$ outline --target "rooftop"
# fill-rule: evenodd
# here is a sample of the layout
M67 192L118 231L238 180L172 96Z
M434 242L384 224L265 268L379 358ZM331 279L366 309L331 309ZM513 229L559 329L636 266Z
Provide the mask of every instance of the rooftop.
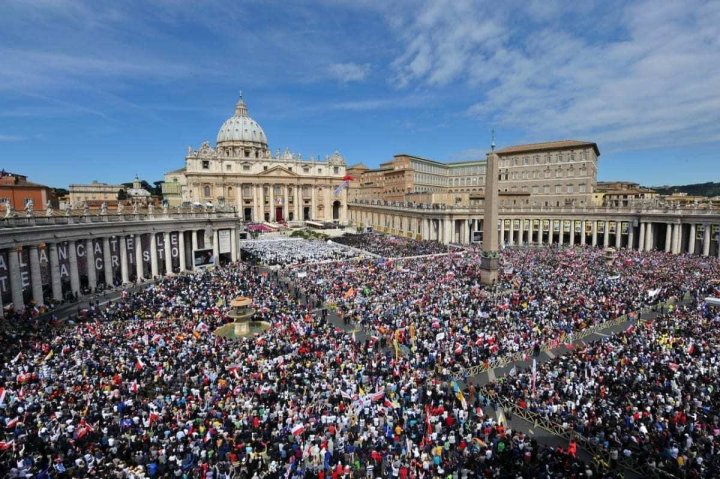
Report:
M505 154L527 152L551 150L587 146L592 146L599 157L600 153L597 144L593 142L574 140L560 140L558 141L545 142L505 147L494 152L500 155Z

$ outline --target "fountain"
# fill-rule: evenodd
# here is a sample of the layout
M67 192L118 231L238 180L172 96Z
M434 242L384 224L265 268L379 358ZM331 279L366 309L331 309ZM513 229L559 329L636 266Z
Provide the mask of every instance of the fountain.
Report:
M234 299L230 304L231 309L228 315L234 321L224 325L217 329L214 334L232 339L240 338L250 336L265 331L270 328L270 323L263 321L253 321L252 318L257 311L252 307L252 298L241 296Z

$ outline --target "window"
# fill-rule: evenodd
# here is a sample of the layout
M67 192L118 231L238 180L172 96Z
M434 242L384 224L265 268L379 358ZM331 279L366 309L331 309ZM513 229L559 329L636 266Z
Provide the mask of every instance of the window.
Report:
M210 162L208 161L210 160L202 160L202 168L205 169L209 169Z
M210 197L211 195L211 189L209 185L205 185L203 189L204 196L206 197Z
M556 185L555 188L555 193L561 193L561 185Z
M244 154L245 158L249 158L250 156L250 150L244 150Z
M580 186L579 184L579 192L581 193L585 193L586 191L586 186L585 184L581 184Z
M338 168L337 166L333 168L333 170L334 174L338 174L339 172L339 166Z
M567 188L567 193L572 193L574 192L574 188L573 185L568 185Z
M243 164L243 171L249 171L250 169L250 165L245 164L244 166Z
M228 171L232 169L232 165L231 164L227 164L226 166L226 170L228 170Z
M268 167L267 166L263 166L263 170L266 171L268 170Z

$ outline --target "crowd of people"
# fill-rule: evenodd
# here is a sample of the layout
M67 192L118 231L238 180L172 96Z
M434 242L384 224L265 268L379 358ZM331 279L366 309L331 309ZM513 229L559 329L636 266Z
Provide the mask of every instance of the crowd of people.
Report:
M614 459L626 458L638 464L647 464L681 477L720 477L720 392L717 381L720 370L720 312L700 301L668 309L655 320L638 323L619 335L607 338L574 351L569 355L539 366L535 374L525 371L488 386L486 394L507 397L518 408L537 413L566 429L575 431L596 446L611 453Z
M492 290L480 286L476 251L423 259L358 261L297 266L306 276L286 285L273 274L243 263L167 278L90 310L82 323L52 324L33 320L0 330L0 359L5 365L0 374L0 474L7 477L72 478L337 478L617 477L581 460L573 449L544 447L528 436L494 420L484 407L492 406L485 393L451 379L451 370L537 344L561 332L570 333L637 308L649 300L702 293L703 276L718 273L716 261L654 253L621 252L612 266L595 249L546 249L503 252L501 278ZM253 298L257 319L273 324L267 332L237 340L220 339L212 331L229 320L226 315L232 299L241 295ZM682 362L674 384L702 404L690 406L687 416L705 409L716 391L703 391L702 379L715 373L712 335L696 346L709 360L693 372ZM370 335L389 339L386 349L377 341L359 341L315 310L311 296L334 305L346 320L364 325ZM709 424L704 417L693 422L692 437L708 465ZM700 374L690 386L680 385L686 374ZM637 385L637 404L643 407L642 386ZM672 397L672 378L663 393Z
M352 234L347 233L340 237L334 239L335 242L368 251L381 257L390 258L447 253L448 247L437 242L398 237L370 232L365 233Z
M310 265L300 268L306 275L304 289L336 307L339 314L380 336L387 335L389 343L396 342L428 361L432 358L448 369L448 373L516 353L537 350L549 341L561 337L571 338L573 333L636 311L648 303L683 297L698 288L707 274L720 274L718 263L697 257L677 257L663 253L619 252L617 258L609 264L602 250L546 248L504 251L498 283L490 291L480 285L479 251L470 249L462 252L426 259L368 260L340 268L331 264Z
M249 260L272 266L284 266L318 262L327 261L337 261L370 256L363 253L330 241L294 239L275 239L262 241L246 241L241 244L241 254Z

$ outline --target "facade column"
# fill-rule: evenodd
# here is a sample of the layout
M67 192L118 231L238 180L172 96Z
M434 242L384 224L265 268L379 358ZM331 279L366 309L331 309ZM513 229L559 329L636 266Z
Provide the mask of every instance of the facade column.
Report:
M22 279L20 269L20 260L19 256L22 251L22 247L11 247L8 251L8 263L10 279L11 295L12 300L15 311L22 311L25 309L22 284Z
M269 218L270 222L274 223L276 221L275 212L275 203L274 192L275 186L272 184L268 186L269 190L269 207L270 205L269 212Z
M154 279L158 274L158 268L157 245L157 239L156 235L153 231L150 235L150 248L151 270L151 278Z
M120 258L121 280L123 285L129 283L129 270L128 265L127 244L126 237L121 235L120 240Z
M103 237L103 250L104 272L105 284L106 288L113 286L113 280L112 261L110 247L110 237Z
M575 220L571 218L570 231L570 237L569 244L571 247L574 246L575 242Z
M332 210L332 202L331 198L332 192L332 185L327 185L323 188L324 210L324 215L325 221L333 221Z
M598 226L598 221L596 220L592 220L591 229L591 235L592 233L591 240L591 244L594 248L595 247L597 246Z
M218 231L219 230L215 229L212 236L213 242L213 250L214 264L217 265L219 264L219 240L218 235L219 237Z
M644 251L645 249L646 224L645 222L641 222L640 225L639 248L638 246L639 251Z
M688 247L688 253L692 255L695 254L696 234L696 225L697 224L693 223L690 226L690 233Z
M136 272L136 281L139 282L144 278L144 274L142 244L142 234L134 234L135 250Z
M77 253L76 248L76 243L73 239L68 242L68 254L70 274L71 292L74 294L79 294L80 290L79 274L78 267Z
M317 197L316 199L317 191L316 186L313 184L311 187L311 205L310 220L315 220L316 218L317 204Z
M609 224L610 222L606 220L604 223L605 223L604 234L603 243L603 247L606 248L610 246L609 243L609 236L610 234L609 229Z
M86 260L87 264L88 284L89 289L90 288L91 292L95 290L97 286L97 276L95 255L94 248L94 242L92 238L88 238L90 239L86 239Z
M634 250L634 220L629 222L628 233L628 241L627 248L632 250L633 248Z
M671 252L673 234L672 236L672 224L668 223L666 225L665 250L665 252Z
M262 223L264 220L263 214L264 204L263 190L261 185L254 184L252 185L253 191L253 210L254 212L253 219L255 222Z
M286 221L290 221L290 189L287 185L283 185L283 219Z
M44 303L41 274L40 271L40 264L38 247L36 245L32 245L29 249L30 271L32 290L32 296L36 306L45 304Z
M515 242L514 241L514 222L515 220L511 218L510 221L509 237L509 241L508 241L510 246L514 246Z
M53 300L58 301L62 301L62 288L60 276L59 261L58 252L56 243L50 243L48 246L49 250L50 270Z
M163 232L164 244L164 249L165 269L164 274L168 275L172 274L173 270L172 263L172 259L170 239L170 232Z
M582 219L581 222L580 242L581 245L586 245L586 220Z
M185 238L184 231L178 231L178 238L179 260L179 266L180 272L186 271L187 268L186 265Z
M238 238L237 232L237 228L231 228L230 232L231 240L231 259L232 263L237 261Z

